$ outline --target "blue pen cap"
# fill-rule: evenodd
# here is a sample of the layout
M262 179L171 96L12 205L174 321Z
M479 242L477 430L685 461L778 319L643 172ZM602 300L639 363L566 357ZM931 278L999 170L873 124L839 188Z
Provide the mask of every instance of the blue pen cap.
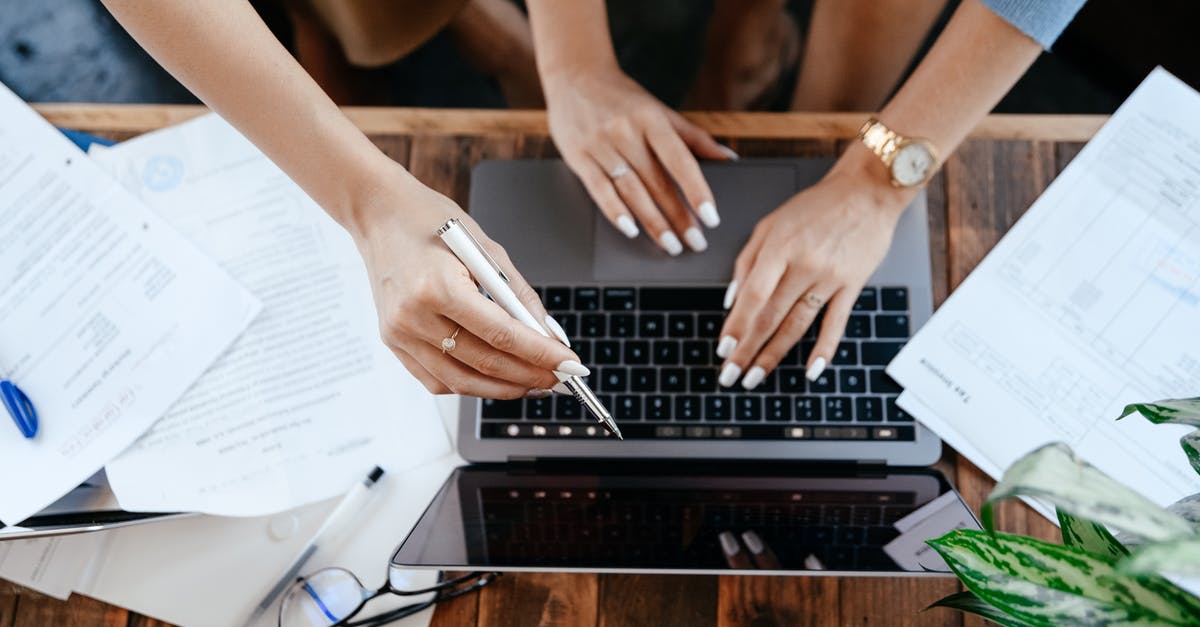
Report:
M36 435L38 428L38 418L37 413L31 401L19 387L7 380L1 380L0 385L0 399L25 438L32 438Z

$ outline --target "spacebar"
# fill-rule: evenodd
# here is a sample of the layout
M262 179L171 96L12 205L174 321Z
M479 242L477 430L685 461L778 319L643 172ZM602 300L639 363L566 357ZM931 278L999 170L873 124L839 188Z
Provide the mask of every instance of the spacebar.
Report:
M657 288L643 287L640 291L639 308L644 311L721 311L724 294L724 288Z

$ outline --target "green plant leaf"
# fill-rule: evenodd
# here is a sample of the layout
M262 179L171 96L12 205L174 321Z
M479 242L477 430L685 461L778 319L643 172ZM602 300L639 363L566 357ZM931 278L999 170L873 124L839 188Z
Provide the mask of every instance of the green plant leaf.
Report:
M925 608L927 610L938 607L949 608L977 615L1005 627L1026 627L1032 624L1008 615L983 601L971 591L963 591L945 597Z
M1005 499L1020 496L1042 499L1074 515L1150 540L1162 540L1193 535L1195 529L1186 520L1162 508L1075 456L1065 444L1053 443L1039 448L1017 460L1007 471L989 496L981 511L982 524L990 532L994 532L993 503Z
M1162 400L1151 403L1138 403L1127 405L1122 412L1118 419L1124 418L1133 413L1138 413L1155 424L1171 423L1184 424L1200 427L1200 398L1191 398L1187 399L1174 399Z
M963 529L928 542L943 558L967 588L986 603L1020 620L1037 625L1124 625L1143 624L1196 625L1200 620L1200 601L1162 578L1154 575L1127 575L1116 571L1116 560L1087 553L1079 549L1021 536Z
M1128 555L1129 551L1102 525L1080 518L1075 517L1059 508L1057 513L1060 524L1062 541L1066 546L1078 548L1093 554L1114 558L1120 558Z
M1200 576L1200 539L1194 538L1145 544L1135 549L1132 555L1119 563L1119 571L1127 573L1160 573L1192 577Z
M1187 457L1190 464L1195 471L1200 475L1200 430L1195 430L1181 437L1180 443Z

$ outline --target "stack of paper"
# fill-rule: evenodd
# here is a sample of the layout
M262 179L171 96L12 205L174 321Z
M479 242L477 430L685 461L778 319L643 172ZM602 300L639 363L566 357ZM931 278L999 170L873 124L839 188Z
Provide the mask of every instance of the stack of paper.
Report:
M1115 421L1126 403L1200 395L1200 143L1200 95L1161 69L1154 71L888 367L887 372L907 390L898 403L995 479L1017 458L1047 442L1064 441L1084 459L1163 506L1200 490L1200 482L1177 443L1184 426L1155 426L1137 417Z

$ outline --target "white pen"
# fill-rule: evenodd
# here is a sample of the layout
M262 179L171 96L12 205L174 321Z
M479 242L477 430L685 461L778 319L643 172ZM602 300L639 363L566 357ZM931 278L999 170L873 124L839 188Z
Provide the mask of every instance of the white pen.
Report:
M473 277L490 297L515 319L546 337L550 337L548 333L521 302L509 286L507 277L497 263L483 248L463 224L458 219L450 219L435 232L467 268ZM556 375L572 392L575 397L596 419L610 433L623 440L623 436L610 414L581 377L568 375L555 371Z
M375 493L371 488L376 484L385 471L379 466L375 466L365 479L355 485L349 490L300 552L277 582L255 608L243 625L250 626L272 606L274 602L297 577L304 566L319 548L336 544L347 523L357 515L368 502L368 497Z

